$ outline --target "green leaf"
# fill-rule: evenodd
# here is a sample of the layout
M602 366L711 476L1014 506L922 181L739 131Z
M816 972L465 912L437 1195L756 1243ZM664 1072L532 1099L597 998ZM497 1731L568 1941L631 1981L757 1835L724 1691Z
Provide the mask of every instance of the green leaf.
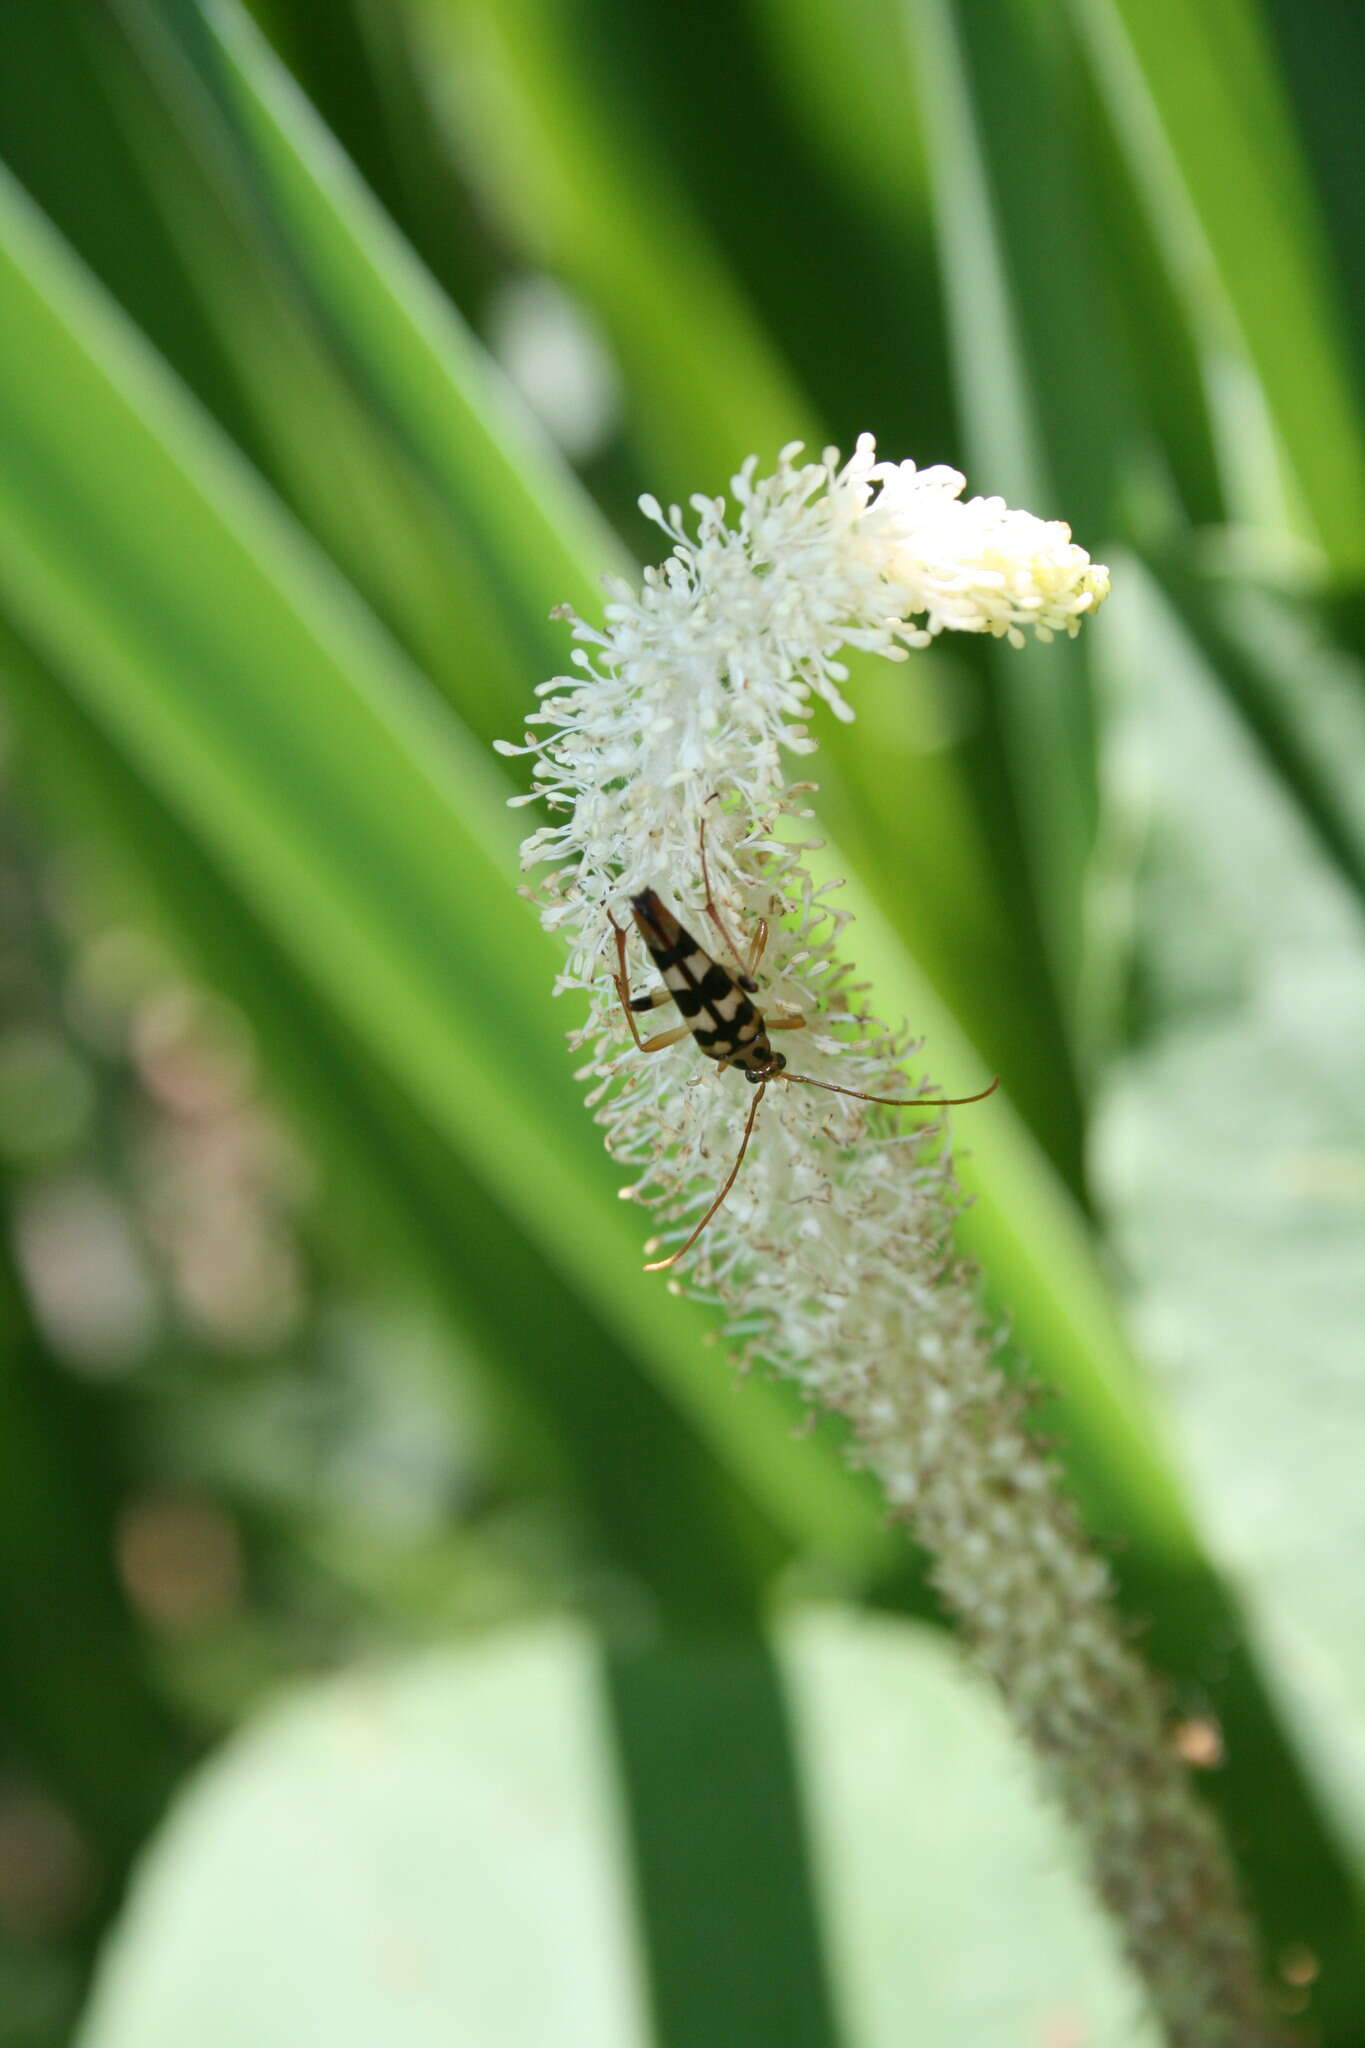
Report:
M1292 99L1298 136L1314 181L1314 194L1335 257L1334 280L1337 298L1348 324L1358 392L1365 374L1365 216L1355 200L1361 161L1356 84L1365 74L1365 19L1353 0L1266 0L1266 17L1286 94Z
M790 1441L775 1418L793 1411L777 1389L762 1383L739 1405L696 1353L702 1312L666 1305L638 1267L638 1230L612 1198L612 1177L574 1091L545 993L554 952L522 910L503 920L489 906L510 902L515 853L494 767L439 708L366 613L322 571L310 548L99 303L15 195L8 204L13 286L5 295L0 357L9 349L13 457L0 487L0 526L9 528L10 602L89 713L226 876L306 982L534 1244L578 1289L783 1526L862 1561L888 1556L868 1493L813 1446ZM1133 1389L1132 1369L1081 1231L1039 1160L998 1105L988 1105L972 1137L984 1199L973 1216L976 1240L1013 1306L1021 1339L1072 1392L1074 1461L1108 1497L1108 1515L1156 1558L1190 1558L1190 1531ZM870 956L886 1006L925 1022L935 1015L928 993L884 928ZM974 1064L944 1023L934 1030L937 1057L959 1074ZM25 380L40 361L48 405L23 404ZM535 1115L526 1114L527 1074L536 1075Z
M538 613L547 588L564 600L587 600L603 570L621 561L608 529L549 450L542 433L514 399L445 298L382 213L238 7L216 0L196 35L196 14L188 15L191 48L238 133L257 192L268 191L272 232L277 233L360 388L409 451L418 453L467 534L482 538L485 562L504 586L514 611Z
M240 9L177 7L172 36L150 0L125 0L138 69L125 85L126 120L171 248L206 307L260 426L267 474L482 738L500 732L520 712L525 678L561 655L562 631L548 620L553 603L591 600L605 567L625 565L616 541L431 278L396 232Z
M596 1648L581 1631L558 1626L328 1685L250 1729L192 1788L150 1859L104 1967L79 2048L239 2048L312 2041L414 2048L468 2039L484 2047L713 2048L720 2039L766 2048L833 2038L791 1999L813 1980L806 1909L783 1896L806 1882L788 1795L771 1804L773 1756L765 1753L756 1790L751 1742L724 1740L732 1710L748 1729L772 1722L778 1693L761 1647L739 1643L640 1650L613 1712L638 1717L624 1787L666 1839L638 1866L631 1854ZM1011 2048L1068 2026L1090 2039L1156 2040L1134 2017L1135 1997L1056 1818L1034 1796L998 1707L929 1631L829 1614L788 1625L775 1658L794 1749L835 2009L858 2048L953 2047ZM679 1984L668 1960L710 1928L714 1983ZM736 1984L730 2029L717 2033L716 1998L725 1982ZM705 1755L712 1782L700 1793L691 1774ZM725 1808L723 1857L709 1822ZM672 1918L662 1954L657 1906Z
M1168 233L1187 249L1190 240L1185 208L1192 209L1238 335L1254 369L1313 532L1338 578L1357 581L1365 565L1365 425L1335 291L1330 253L1260 12L1246 0L1077 0L1075 12L1099 57L1098 72L1115 104L1115 125L1130 138L1153 211L1166 214ZM1193 317L1207 324L1208 305L1198 305L1197 267L1191 269ZM1154 110L1167 160L1146 132Z
M189 1742L155 1691L133 1621L117 1583L112 1561L114 1503L101 1476L98 1415L49 1356L24 1302L17 1275L6 1255L0 1263L0 1721L7 1743L20 1743L96 1843L94 1880L105 1901L116 1893L131 1854L160 1811L189 1755Z
M631 424L652 483L661 498L720 488L750 451L771 457L787 440L816 437L809 409L770 340L696 224L688 203L647 147L633 105L612 120L574 9L557 0L428 0L424 12L456 93L469 170L535 260L572 280L604 320L628 383L642 394Z
M1074 524L1082 542L1097 555L1114 526L1118 465L1132 430L1097 262L1099 229L1078 171L1074 81L1064 65L1066 47L1057 23L1010 0L989 12L945 0L926 0L906 13L914 34L959 412L964 421L972 489ZM1029 646L1021 651L993 649L990 663L1033 889L1074 1063L1081 1058L1084 888L1097 823L1090 694L1081 648ZM1107 433L1077 432L1077 420L1107 415ZM1054 262L1059 242L1069 250L1065 266Z
M97 843L129 895L132 916L167 927L180 958L241 1005L269 1060L270 1076L303 1126L322 1168L330 1227L348 1262L407 1275L440 1304L455 1356L479 1369L481 1400L501 1424L499 1448L524 1483L544 1484L544 1463L584 1515L603 1557L647 1587L674 1621L747 1611L786 1547L740 1481L719 1470L683 1417L583 1293L535 1249L309 986L287 949L274 942L195 842L100 735L57 679L13 648L2 662L8 711L16 727L16 767L55 838ZM633 1470L649 1473L647 1486L624 1483Z
M838 2033L805 1837L805 1811L780 1671L769 1645L759 1637L718 1638L704 1637L615 1649L605 1660L606 1696L621 1782L655 2028L660 2044L698 2044L731 2038L759 2048L837 2048Z
M7 539L0 584L20 623L82 694L86 709L220 865L311 984L519 1224L569 1277L588 1287L620 1338L649 1362L682 1410L785 1519L854 1555L882 1549L868 1498L849 1475L777 1426L754 1428L754 1405L790 1415L791 1405L766 1385L742 1413L718 1375L697 1369L700 1311L658 1317L658 1292L639 1269L638 1230L615 1200L611 1174L577 1098L545 991L553 977L552 949L512 896L516 839L493 764L432 701L398 651L91 290L20 195L1 188L0 421L11 453L0 488L0 531ZM529 1115L526 1074L541 1076ZM42 403L24 399L39 374Z
M1327 637L1313 609L1231 574L1201 573L1185 555L1153 558L1147 566L1261 751L1267 772L1281 783L1284 798L1293 802L1322 855L1365 909L1365 791L1355 767L1365 749L1365 677L1359 660Z
M1128 1046L1114 1073L1096 1133L1097 1173L1125 1271L1133 1323L1158 1374L1215 1552L1225 1560L1260 1654L1339 1834L1365 1876L1365 1760L1359 1702L1365 1695L1365 1659L1358 1622L1362 1517L1358 1451L1365 1429L1358 1346L1365 1319L1365 1098L1359 1053L1365 1037L1365 932L1357 900L1254 732L1154 585L1132 565L1102 637L1109 683L1105 762L1117 831L1130 857L1109 885L1128 900L1135 957ZM1324 1952L1323 2001L1341 2012L1359 1989L1347 1958L1360 1930L1288 1867L1280 1815L1246 1812L1240 1825L1286 1860L1283 1891L1270 1916L1275 1931ZM1339 733L1348 744L1359 714L1344 692Z
M754 0L754 11L778 75L797 105L807 143L820 147L835 167L877 208L887 210L903 231L908 214L927 212L928 180L922 136L918 134L909 43L903 32L903 0L868 0L858 13L837 21L819 0Z
M508 900L516 857L494 767L422 693L417 679L349 595L325 577L303 541L87 292L16 199L10 209L21 265L6 301L18 404L25 367L43 361L45 389L64 398L16 421L7 518L30 567L12 581L12 603L59 670L83 692L89 713L208 852L302 974L535 1243L593 1298L620 1340L646 1358L685 1413L734 1458L782 1521L865 1555L872 1509L860 1489L812 1449L754 1427L753 1406L791 1412L766 1385L741 1409L695 1354L700 1312L660 1311L658 1292L638 1271L638 1229L610 1198L611 1175L576 1097L544 990L553 976L552 950L523 911L497 921L488 906ZM1006 1230L1061 1300L1094 1294L1082 1238L1042 1227L1033 1201L1014 1211ZM1056 1319L1036 1328L1025 1303L1019 1327L1045 1357L1055 1347ZM1150 1465L1136 1431L1120 1456ZM536 1115L525 1115L527 1073L537 1074Z

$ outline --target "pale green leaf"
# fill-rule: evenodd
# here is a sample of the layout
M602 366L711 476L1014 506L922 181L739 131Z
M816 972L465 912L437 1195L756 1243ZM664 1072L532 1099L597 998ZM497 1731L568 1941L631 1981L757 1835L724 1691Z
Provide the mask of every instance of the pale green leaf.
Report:
M1214 1550L1225 1562L1290 1724L1300 1731L1338 1825L1365 1855L1365 1652L1359 1622L1359 1561L1365 1536L1360 1477L1365 1408L1360 1362L1365 1315L1365 1094L1360 1054L1365 1038L1365 932L1358 898L1175 614L1134 564L1101 636L1109 681L1104 762L1122 860L1109 885L1127 903L1135 956L1130 1041L1114 1072L1096 1134L1096 1169L1123 1265L1134 1324L1160 1380ZM1341 745L1353 744L1359 707L1345 690L1335 712ZM1332 698L1318 695L1317 720L1332 716Z
M345 1680L302 1699L242 1736L191 1790L154 1851L107 1956L79 2048L290 2048L307 2039L343 2048L445 2048L453 2040L491 2048L716 2048L681 2017L656 2034L647 2020L649 1957L632 1949L639 1905L613 1772L609 1726L592 1641L564 1626ZM794 1624L779 1642L836 2010L856 2048L951 2048L1008 2048L1049 2037L1154 2042L1056 1817L1041 1805L997 1707L928 1631L831 1615ZM724 1894L732 1880L679 1810L672 1817L694 1886ZM732 1927L733 1963L759 1981L785 1962ZM771 1838L754 1829L745 1859L780 1887ZM781 2034L745 2030L745 2048L780 2048ZM728 1657L725 1646L691 1653L698 1673Z

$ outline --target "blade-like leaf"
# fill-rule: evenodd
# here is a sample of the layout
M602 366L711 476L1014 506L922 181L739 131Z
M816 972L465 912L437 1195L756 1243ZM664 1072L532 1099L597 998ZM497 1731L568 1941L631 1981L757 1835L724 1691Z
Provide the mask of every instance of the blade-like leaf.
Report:
M657 1367L674 1397L799 1525L845 1543L865 1523L862 1490L806 1447L751 1429L716 1377L697 1370L686 1311L659 1317L658 1295L638 1271L637 1230L609 1197L611 1176L575 1097L545 994L552 951L527 918L495 923L486 907L508 897L515 856L494 770L433 703L360 607L323 575L301 539L156 374L11 193L6 208L10 247L0 350L11 407L11 460L0 488L10 603L105 728L236 885L303 974L528 1233L593 1297L618 1334ZM1039 1228L1039 1206L1009 1207L1009 1227L1046 1281L1040 1298L1061 1301L1061 1321L1037 1332L1045 1355L1065 1329L1077 1358L1049 1357L1050 1368L1075 1388L1078 1429L1094 1395L1097 1451L1120 1416L1099 1389L1081 1243ZM1114 1469L1127 1465L1162 1504L1149 1533L1159 1548L1187 1543L1168 1523L1175 1496L1133 1421ZM51 402L36 415L20 396L36 362ZM1111 1329L1103 1347L1120 1381L1128 1372ZM1134 1494L1123 1512L1144 1528L1149 1514ZM527 1113L526 1073L537 1074L534 1115Z
M0 1264L0 1720L8 1744L19 1743L97 1844L93 1878L106 1899L118 1891L129 1857L159 1814L190 1748L144 1669L135 1627L117 1584L111 1558L114 1503L101 1482L95 1456L96 1418L76 1387L63 1383L28 1313L7 1255Z
M618 1649L606 1657L604 1692L620 1769L655 2029L660 2048L697 2048L731 2037L758 2048L838 2048L839 2040L806 1841L804 1804L780 1673L770 1646L759 1637L707 1638Z
M583 1512L604 1557L648 1588L675 1620L749 1610L784 1548L741 1484L725 1477L686 1421L581 1292L531 1245L448 1145L444 1144L313 991L284 947L274 943L191 837L143 786L51 674L13 647L2 662L7 708L16 725L16 763L31 799L40 801L57 837L93 838L110 862L121 862L136 916L168 925L180 956L241 1005L269 1059L270 1073L320 1157L330 1214L346 1257L407 1269L442 1306L458 1357L481 1367L481 1398L503 1423L501 1451L531 1433L533 1453L541 1452L546 1428L563 1459L554 1474Z
M674 1398L800 1526L861 1549L869 1526L860 1488L806 1444L753 1428L715 1375L698 1372L687 1313L658 1322L657 1293L638 1269L638 1231L611 1197L611 1177L573 1090L545 994L552 952L523 912L500 924L486 906L509 896L515 838L492 766L423 693L401 657L89 290L12 186L1 192L4 284L0 342L8 464L0 488L5 597L34 639L83 692L88 709L219 862L311 982L519 1221L569 1274L588 1284L621 1337L661 1370ZM22 395L40 367L43 400L35 410ZM529 1111L526 1073L544 1077Z
M1308 519L1338 578L1357 581L1365 565L1365 422L1344 336L1327 243L1280 81L1273 70L1262 14L1247 0L1212 0L1195 7L1182 0L1076 0L1074 12L1098 56L1097 75L1115 103L1115 126L1133 141L1135 166L1154 212L1167 215L1170 235L1187 242L1190 208L1256 376ZM1165 163L1141 143L1146 107L1117 104L1147 95L1170 158Z
M1296 131L1314 179L1314 195L1335 256L1334 283L1349 329L1358 392L1365 377L1365 216L1356 201L1362 170L1361 131L1355 116L1365 78L1365 18L1353 0L1267 0L1265 12L1285 92L1293 102Z
M598 1302L600 1314L663 1375L663 1384L790 1525L861 1547L865 1495L807 1448L754 1429L714 1378L696 1367L687 1311L659 1315L658 1298L637 1273L634 1228L607 1197L610 1179L572 1089L544 994L552 952L529 923L495 924L486 908L507 896L514 857L494 771L434 706L365 613L320 571L310 552L73 273L15 194L7 202L12 268L0 344L9 353L14 457L0 488L0 517L9 531L10 600L107 730L238 887L305 976L520 1224ZM1037 1199L1049 1176L993 1105L974 1136L982 1186L992 1184L995 1132L1005 1131L1000 1206L978 1204L979 1238L987 1263L1011 1279L1020 1335L1071 1394L1076 1457L1110 1473L1110 1514L1159 1556L1192 1554L1177 1495L1142 1423L1126 1357L1078 1230L1058 1224L1066 1208ZM20 395L36 362L52 402L36 413ZM893 1007L903 980L884 956L885 1001ZM907 1014L924 1016L922 989L912 978ZM537 1073L535 1115L526 1114L526 1072Z
M563 661L563 651L527 639L526 616L583 593L620 552L604 541L595 552L591 520L573 529L573 565L527 530L520 548L505 530L507 509L556 501L553 489L530 489L521 471L529 460L544 474L546 462L514 417L503 431L506 396L467 347L428 345L425 299L413 290L410 259L261 43L223 4L212 17L224 31L216 41L192 34L187 45L207 86L226 124L226 149L238 160L238 182L281 255L355 394L392 425L402 449L417 451L447 516L464 536L448 560L448 578L458 584L469 559L488 561L490 587L499 594L503 643L524 639L528 675L537 661ZM1025 1091L1045 1132L1068 1131L1075 1122L1062 1056L1032 1057L1049 1039L1049 1017L1039 1015L1017 917L996 902L982 840L982 809L951 750L932 746L891 747L837 731L827 737L840 774L825 777L832 812L862 839L857 821L881 818L890 826L861 849L872 872L889 876L888 909L896 903L917 949L1006 1067L1029 1077ZM640 399L674 425L699 465L731 398L734 362L752 340L738 329L699 361L696 312L662 226L645 248L673 322L648 362L687 382L689 412L681 416L665 384ZM481 640L476 622L467 660L452 673L448 652L437 670L475 730L490 731L484 664L506 671L505 653ZM483 419L488 443L452 449L442 407ZM618 242L612 278L629 273L633 243L615 216L596 219L595 237ZM554 156L554 195L580 173L573 156ZM529 200L537 192L538 156L515 163ZM364 555L365 529L341 544L341 559L352 565ZM324 533L349 517L348 502L327 508ZM504 693L504 726L522 712ZM422 649L430 639L408 630L408 645ZM193 264L193 237L182 260Z
M572 12L551 0L432 0L428 12L437 47L449 51L449 71L470 153L469 166L539 261L573 278L607 323L626 377L651 397L632 421L654 488L664 497L718 488L754 448L772 453L789 439L814 438L809 410L736 287L697 230L686 203L621 123L603 120L603 102L586 73L587 52ZM697 378L698 362L714 365L714 376Z
M1009 1L989 15L949 0L928 0L906 12L914 37L957 388L974 480L1044 516L1066 516L1096 553L1113 525L1116 465L1126 423L1115 403L1114 346L1090 255L1096 235L1067 135L1073 111L1058 87L1057 28ZM1030 647L993 658L1031 879L1075 1058L1080 1031L1084 886L1097 821L1089 692L1080 648ZM1058 272L1059 290L1039 291L1037 278L1058 269L1051 254L1060 238L1073 259ZM1076 420L1104 408L1110 418L1104 435L1076 431Z

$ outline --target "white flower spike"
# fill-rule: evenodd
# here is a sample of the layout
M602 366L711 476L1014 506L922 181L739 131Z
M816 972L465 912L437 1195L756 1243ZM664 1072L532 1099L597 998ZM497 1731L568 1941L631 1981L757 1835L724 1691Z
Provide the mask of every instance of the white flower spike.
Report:
M871 1096L932 1099L928 1081L907 1087L906 1047L867 1012L843 946L849 920L812 881L797 830L812 784L789 778L788 760L814 751L806 723L817 698L845 720L846 648L902 659L943 631L989 633L1012 642L1074 633L1107 595L1109 579L1061 526L985 498L964 501L958 472L879 462L867 435L849 459L802 463L793 445L766 479L748 461L725 499L693 498L693 520L642 499L672 550L637 590L612 582L602 630L570 614L579 675L545 684L523 751L551 820L524 842L524 865L549 867L538 888L544 922L568 948L560 986L588 992L585 1078L611 1154L631 1168L630 1195L653 1210L664 1255L683 1250L741 1152L744 1167L687 1257L686 1280L722 1309L733 1345L797 1380L809 1398L847 1416L863 1459L934 1560L933 1578L1088 1845L1093 1872L1175 2048L1252 2048L1275 2038L1263 2012L1253 1946L1214 1820L1192 1792L1167 1732L1162 1695L1129 1646L1111 1603L1111 1586L1025 1417L1028 1391L1004 1376L971 1271L951 1243L957 1196L945 1123L818 1088L772 1086L755 1125L755 1092L736 1069L702 1057L688 1032L642 1058L621 1008L614 927L632 932L632 898L661 898L733 974L762 920L768 928L755 1003L769 1019L802 1016L800 1068L811 1080ZM662 986L643 945L622 965L635 989Z

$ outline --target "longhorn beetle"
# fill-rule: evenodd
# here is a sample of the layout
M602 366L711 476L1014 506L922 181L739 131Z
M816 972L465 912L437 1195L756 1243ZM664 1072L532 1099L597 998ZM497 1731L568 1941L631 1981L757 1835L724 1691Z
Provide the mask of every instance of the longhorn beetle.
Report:
M699 838L706 911L735 964L736 973L709 954L684 928L652 889L631 898L633 920L661 976L661 985L643 996L631 995L626 966L626 930L608 913L615 937L617 964L613 979L635 1045L643 1055L661 1050L692 1034L701 1052L724 1068L737 1068L755 1088L735 1162L716 1197L684 1244L671 1255L646 1265L647 1272L670 1268L691 1249L724 1202L741 1170L767 1084L777 1081L806 1085L888 1106L937 1109L985 1100L999 1085L998 1074L984 1090L964 1098L885 1098L788 1071L785 1055L771 1046L769 1033L806 1027L808 1019L801 1014L767 1017L751 999L759 987L754 975L767 943L768 923L760 918L747 958L742 956L723 921L713 895L707 862L704 819ZM672 1000L684 1022L642 1040L635 1016Z

